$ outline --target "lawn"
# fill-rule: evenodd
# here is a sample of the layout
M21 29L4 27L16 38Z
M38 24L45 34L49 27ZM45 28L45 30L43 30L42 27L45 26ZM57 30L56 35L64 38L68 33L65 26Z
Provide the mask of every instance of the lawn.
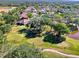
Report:
M79 55L78 51L79 53L79 42L78 44L79 40L77 40L66 37L66 41L59 44L52 44L47 42L43 42L42 39L43 38L38 37L36 38L29 39L26 41L32 44L34 44L38 47L45 48L52 48L62 52L70 54L74 54Z
M42 38L43 39L44 38L38 37L34 38L32 38L27 40L28 43L36 45L39 49L39 47L42 48L49 48L58 47L54 44L52 44L47 42L43 42Z
M74 34L78 32L78 30L74 31L69 34Z
M79 53L79 40L70 38L69 37L65 37L67 38L66 41L72 46L67 49L72 50L71 54L72 53L77 54L79 55L78 51Z
M44 57L47 58L68 58L70 57L63 56L55 53L49 52L43 52Z
M79 55L78 51L79 53L79 42L78 44L79 40L72 39L68 37L66 37L66 41L63 42L59 44L52 44L47 42L43 42L43 37L29 38L29 39L24 36L26 35L18 33L18 29L19 30L26 28L25 26L14 26L10 32L10 34L9 32L7 36L7 40L10 44L11 43L18 45L16 44L20 45L19 44L27 43L34 44L36 47L41 48L52 48L61 52L67 53L70 54L74 54ZM49 52L46 52L44 53L46 57L63 57L65 56L61 56L61 55Z
M26 27L24 26L16 26L12 27L12 30L8 33L7 37L7 41L10 43L19 44L20 43L24 43L21 41L26 41L27 40L24 35L25 34L20 34L17 32L21 29L24 29Z

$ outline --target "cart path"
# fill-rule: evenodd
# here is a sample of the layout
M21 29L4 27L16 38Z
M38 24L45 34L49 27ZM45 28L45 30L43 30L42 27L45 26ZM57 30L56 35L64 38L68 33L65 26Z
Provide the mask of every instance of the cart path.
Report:
M51 52L59 54L67 57L78 58L79 58L79 56L78 55L66 54L53 49L43 49L42 52ZM1 58L4 58L5 54L6 55L11 51L16 49L17 48L13 49L15 46L12 47L12 48L3 54Z
M47 52L45 51L52 52L53 52L64 56L76 58L79 58L79 56L78 55L66 54L53 49L43 49L42 52Z

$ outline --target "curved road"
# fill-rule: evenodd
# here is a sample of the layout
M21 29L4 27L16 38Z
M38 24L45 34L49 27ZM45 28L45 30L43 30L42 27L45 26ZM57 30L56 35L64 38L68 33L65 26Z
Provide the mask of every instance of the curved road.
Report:
M53 52L64 56L76 58L79 58L79 56L77 55L66 54L53 49L43 49L42 52L47 52L45 51L52 52Z
M79 56L78 55L66 54L53 49L43 49L42 52L46 52L46 51L55 53L65 56L75 58L79 58ZM3 57L8 54L11 50L15 50L17 48L13 49L15 46L13 46L13 47L2 55L1 58L5 58Z

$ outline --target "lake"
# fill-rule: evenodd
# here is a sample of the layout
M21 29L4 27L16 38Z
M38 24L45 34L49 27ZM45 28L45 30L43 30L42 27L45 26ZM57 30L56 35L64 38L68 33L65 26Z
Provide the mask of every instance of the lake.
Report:
M70 34L68 35L70 38L79 39L79 26L78 28L78 32L74 33L75 34Z

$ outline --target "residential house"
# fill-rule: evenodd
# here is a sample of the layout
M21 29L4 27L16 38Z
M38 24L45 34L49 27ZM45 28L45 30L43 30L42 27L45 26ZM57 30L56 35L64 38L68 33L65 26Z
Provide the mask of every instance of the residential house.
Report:
M44 6L40 6L40 8L39 12L43 13L41 14L46 14L47 12L45 7Z
M20 16L20 20L15 23L18 25L27 25L29 22L30 21L27 15L27 13L23 12L24 13L21 12Z

